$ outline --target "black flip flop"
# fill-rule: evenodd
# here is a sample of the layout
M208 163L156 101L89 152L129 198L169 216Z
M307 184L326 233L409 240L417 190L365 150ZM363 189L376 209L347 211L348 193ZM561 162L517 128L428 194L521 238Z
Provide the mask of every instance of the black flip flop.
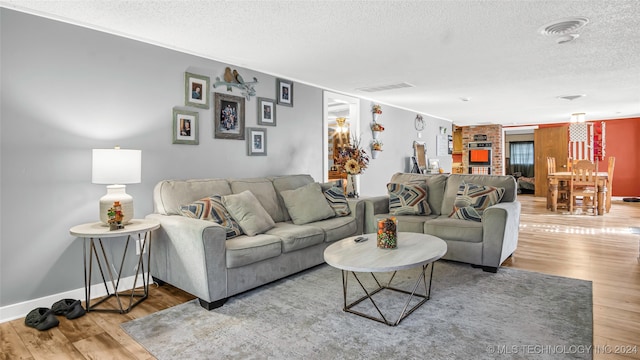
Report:
M59 325L59 321L54 315L53 310L46 308L36 308L28 313L25 319L25 325L35 328L41 331L47 330L51 328L55 327Z
M52 305L52 310L55 315L63 315L67 317L67 319L75 319L85 315L85 311L81 304L81 300L68 299L64 299L57 302Z

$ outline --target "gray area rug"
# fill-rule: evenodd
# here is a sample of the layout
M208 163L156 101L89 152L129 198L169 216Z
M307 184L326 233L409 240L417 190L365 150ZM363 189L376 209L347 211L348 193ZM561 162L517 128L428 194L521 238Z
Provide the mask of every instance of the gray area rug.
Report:
M440 261L435 264L431 299L406 318L395 328L343 311L342 275L340 271L325 264L231 298L223 307L209 311L201 308L196 300L122 324L122 328L158 359L459 359L541 359L592 358L589 348L592 344L592 286L590 282L501 267L497 274L487 273L464 264ZM385 315L395 322L408 295L391 291L382 291L374 296ZM392 282L395 287L410 288L420 271L408 270L398 273ZM350 301L358 298L363 293L354 279L349 277ZM358 310L376 315L374 307L367 301L358 305ZM374 285L369 274L361 274L369 286Z

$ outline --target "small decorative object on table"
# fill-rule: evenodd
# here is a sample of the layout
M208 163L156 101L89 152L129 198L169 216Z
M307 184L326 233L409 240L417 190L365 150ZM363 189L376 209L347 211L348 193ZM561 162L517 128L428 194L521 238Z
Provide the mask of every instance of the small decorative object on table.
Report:
M382 219L378 220L377 240L377 244L378 248L387 249L393 249L397 248L397 222L395 216L390 218Z
M124 214L122 210L122 207L119 201L115 201L112 207L108 211L107 213L110 230L115 230L124 229L123 218L124 220Z

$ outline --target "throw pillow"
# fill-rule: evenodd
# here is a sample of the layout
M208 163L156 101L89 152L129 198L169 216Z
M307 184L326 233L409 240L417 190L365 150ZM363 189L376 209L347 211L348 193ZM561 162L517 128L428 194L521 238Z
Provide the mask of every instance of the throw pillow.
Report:
M226 228L227 233L225 238L229 239L242 234L242 231L238 223L230 216L223 203L220 195L214 195L209 197L201 199L187 205L181 205L179 209L181 215L191 218L200 219L215 222Z
M468 183L463 182L459 187L455 201L453 211L449 216L454 218L481 222L483 213L485 209L500 202L505 192L505 188L499 188L491 186Z
M298 225L305 224L335 216L335 212L329 205L321 190L320 184L316 183L311 183L293 190L287 190L280 193L284 201L285 205L294 224Z
M334 211L336 216L346 216L351 213L348 202L344 194L343 189L334 186L324 191L324 195L330 206Z
M427 202L427 190L425 184L413 184L389 183L387 186L389 197L389 211L391 215L431 215L431 210Z
M255 196L255 195L248 190L241 192L241 193L223 196L222 199L223 203L230 214L239 224L243 232L249 236L254 236L262 233L276 226L274 221Z

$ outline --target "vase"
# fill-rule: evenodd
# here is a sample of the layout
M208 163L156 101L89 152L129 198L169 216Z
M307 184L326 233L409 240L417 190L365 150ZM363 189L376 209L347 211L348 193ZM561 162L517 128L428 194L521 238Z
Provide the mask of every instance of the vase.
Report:
M376 123L379 118L381 114L375 113L373 113L373 117L374 123L375 121Z
M356 174L348 174L347 177L346 193L346 197L351 198L358 198L359 194L358 193L357 180L358 180L357 176L359 176Z
M382 151L380 150L372 150L372 159L376 159L379 154Z
M380 132L381 131L373 131L373 139L378 139Z
M397 248L397 221L395 217L380 219L377 223L378 227L377 232L377 247L383 249L393 249Z

